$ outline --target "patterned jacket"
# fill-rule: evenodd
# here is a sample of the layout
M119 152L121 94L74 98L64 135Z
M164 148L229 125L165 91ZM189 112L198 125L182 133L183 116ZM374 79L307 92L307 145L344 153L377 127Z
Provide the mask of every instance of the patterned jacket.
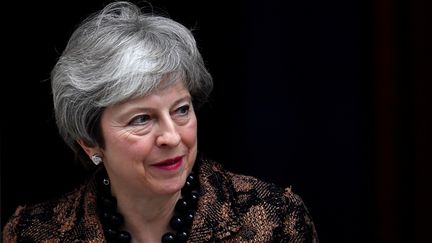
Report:
M306 207L299 196L293 193L290 188L284 189L272 184L261 181L253 177L234 174L223 169L219 164L209 161L203 161L199 167L200 196L190 235L188 242L308 242L318 243L318 238L314 225ZM19 207L3 229L3 242L96 242L105 242L102 226L97 215L95 179L91 178L84 184L77 189L59 198L32 206Z

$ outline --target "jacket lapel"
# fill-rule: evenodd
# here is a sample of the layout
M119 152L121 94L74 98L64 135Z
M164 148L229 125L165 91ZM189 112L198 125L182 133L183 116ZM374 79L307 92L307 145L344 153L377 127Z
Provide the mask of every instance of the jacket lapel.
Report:
M198 241L199 242L207 241L214 242L220 241L232 235L239 230L241 226L239 220L237 209L235 203L236 200L233 200L234 192L231 182L220 165L206 161L200 165L200 169L199 175L201 187L201 193L198 205L198 209L195 216L191 231L190 240L192 242Z

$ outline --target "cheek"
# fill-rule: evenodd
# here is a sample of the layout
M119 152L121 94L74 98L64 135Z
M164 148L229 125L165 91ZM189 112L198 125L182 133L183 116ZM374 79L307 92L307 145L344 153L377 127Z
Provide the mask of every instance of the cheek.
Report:
M110 134L108 139L106 139L106 146L105 148L110 158L116 161L131 161L143 158L143 156L146 157L150 154L152 147L152 142L151 138L145 138L134 136L128 136L124 133L120 134Z
M196 119L193 119L188 126L184 127L182 134L182 138L183 142L189 149L196 148L197 142L197 124Z

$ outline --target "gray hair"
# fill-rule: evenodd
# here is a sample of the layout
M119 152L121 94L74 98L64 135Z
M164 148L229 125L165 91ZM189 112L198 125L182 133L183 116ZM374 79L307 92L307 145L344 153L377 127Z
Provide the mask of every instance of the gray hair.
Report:
M129 2L115 2L108 5L103 9L85 20L73 33L66 47L52 71L51 78L55 116L60 135L66 143L78 156L82 161L82 150L76 142L77 138L90 146L105 146L100 133L100 117L105 107L116 104L135 97L144 96L161 87L171 85L178 81L182 81L192 95L194 106L199 106L208 98L213 85L211 76L206 69L192 33L184 26L168 18L141 11L141 9Z

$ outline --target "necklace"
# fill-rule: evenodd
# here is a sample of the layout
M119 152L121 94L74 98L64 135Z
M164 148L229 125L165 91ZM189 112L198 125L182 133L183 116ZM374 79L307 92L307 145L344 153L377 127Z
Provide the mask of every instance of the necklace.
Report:
M163 235L161 239L162 243L186 242L189 236L190 230L196 209L199 195L199 185L198 180L192 171L187 178L185 184L181 190L182 197L178 200L175 206L174 216L170 220L169 225L177 233L168 232ZM117 202L115 197L111 195L110 183L105 168L97 175L98 197L98 211L99 215L107 242L115 242L126 243L130 242L132 237L128 231L118 229L124 224L124 218L117 210Z

